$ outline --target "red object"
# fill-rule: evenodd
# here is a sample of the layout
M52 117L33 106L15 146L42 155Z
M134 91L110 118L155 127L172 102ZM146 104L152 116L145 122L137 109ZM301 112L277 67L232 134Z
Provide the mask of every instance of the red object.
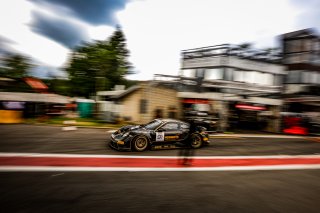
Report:
M208 100L204 99L185 99L184 98L183 103L196 104L208 104L209 103Z
M41 80L34 78L30 77L26 77L25 79L24 77L24 80L29 86L37 91L46 91L48 89L47 85L42 82Z
M141 168L145 167L160 168L171 168L184 167L176 163L178 159L168 158L128 158L114 157L110 158L96 157L88 157L56 157L50 156L46 157L30 156L0 156L0 168L3 166L30 166L73 167L116 167L120 168L127 167L137 167ZM320 157L316 157L310 158L309 157L299 157L283 158L276 157L272 158L268 157L253 158L247 157L249 158L231 158L213 159L193 158L192 167L223 167L230 166L234 167L249 166L254 166L299 165L303 164L310 165L320 165Z
M303 135L307 135L308 133L308 132L307 128L302 127L298 126L294 126L283 130L284 133L291 134Z
M266 110L266 107L262 106L244 105L246 104L238 104L234 107L241 109L248 110L255 110L259 111Z
M286 117L284 118L284 122L285 128L283 130L284 133L290 134L303 135L307 135L308 133L308 129L304 127L302 127L301 123L302 119L299 117Z

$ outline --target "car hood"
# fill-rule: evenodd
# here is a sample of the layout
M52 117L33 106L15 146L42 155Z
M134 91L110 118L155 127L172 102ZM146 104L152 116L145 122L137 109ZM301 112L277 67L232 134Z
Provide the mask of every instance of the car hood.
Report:
M139 125L126 125L128 126L121 127L120 130L122 132L124 132L133 131L145 129Z
M127 125L129 126L125 126L119 129L116 133L116 134L120 134L122 135L128 132L134 135L137 134L144 134L150 131L151 130L149 130L144 127L140 125Z

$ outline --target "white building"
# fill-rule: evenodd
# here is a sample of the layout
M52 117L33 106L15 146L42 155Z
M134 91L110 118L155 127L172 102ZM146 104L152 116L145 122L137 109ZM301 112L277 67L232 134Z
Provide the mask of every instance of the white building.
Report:
M253 127L260 127L256 129L271 131L275 132L279 131L279 121L278 119L282 103L281 95L284 76L286 75L285 66L280 64L280 57L275 54L259 51L245 50L233 45L220 45L216 46L192 49L182 51L181 71L180 76L156 75L155 80L161 81L169 83L171 81L179 82L178 91L178 95L185 107L189 107L193 103L208 103L212 111L220 117L220 124L223 129L236 124L237 128L247 126L248 128Z

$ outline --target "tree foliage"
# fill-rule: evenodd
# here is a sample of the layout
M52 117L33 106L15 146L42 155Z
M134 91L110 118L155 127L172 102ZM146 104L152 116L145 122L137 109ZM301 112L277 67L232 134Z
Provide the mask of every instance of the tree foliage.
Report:
M70 64L66 69L69 75L71 86L71 93L76 96L90 97L92 95L97 91L108 90L112 89L116 84L126 84L125 75L130 74L131 65L128 60L129 55L129 51L126 47L126 40L122 30L118 27L111 37L104 41L97 41L90 43L86 43L76 48L71 55Z
M1 70L1 75L8 77L15 78L20 78L24 77L28 75L28 71L33 67L32 63L31 63L29 58L20 54L16 53L14 54L6 55L2 62L3 66Z
M52 78L48 79L42 79L42 80L49 88L49 92L50 92L66 96L71 96L72 94L70 92L70 81L67 79Z

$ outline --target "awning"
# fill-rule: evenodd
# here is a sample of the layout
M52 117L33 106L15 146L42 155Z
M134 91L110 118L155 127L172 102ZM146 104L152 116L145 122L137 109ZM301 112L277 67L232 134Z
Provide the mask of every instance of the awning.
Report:
M64 104L69 103L70 98L66 96L62 96L57 94L49 94L31 93L27 93L7 92L0 92L0 101L13 101L32 102L52 103L57 103Z
M208 100L202 99L183 99L182 103L183 101L183 103L196 104L208 104L209 103Z
M247 110L258 111L266 110L266 107L262 106L247 105L245 104L237 104L235 107L239 109Z

